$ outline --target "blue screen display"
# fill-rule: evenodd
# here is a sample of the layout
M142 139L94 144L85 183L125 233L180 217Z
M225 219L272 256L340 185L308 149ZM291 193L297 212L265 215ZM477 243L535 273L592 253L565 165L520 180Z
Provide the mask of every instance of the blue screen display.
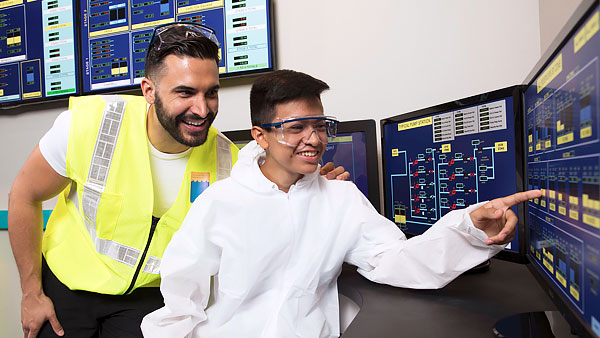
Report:
M203 24L215 30L220 46L220 57L219 70L220 76L229 76L240 75L246 72L264 70L273 68L269 4L268 0L227 0L223 1L189 0L160 0L156 1L132 0L81 0L82 15L81 26L81 36L83 60L83 92L87 93L114 88L130 87L140 84L144 76L145 54L151 38L154 27L178 21Z
M355 132L351 133L338 134L338 136L328 143L326 150L321 160L322 164L329 162L333 162L335 166L343 166L345 170L350 173L350 181L354 182L361 192L368 198L367 162L365 136L365 132Z
M407 234L418 235L423 233L448 212L488 200L513 194L517 191L514 111L513 96L434 113L424 113L410 119L398 117L392 122L386 122L383 126L383 150L384 168L385 214ZM518 233L506 250L519 251Z
M36 1L13 0L3 1L0 7L0 104L9 103L26 103L43 99L74 94L78 93L77 74L77 53L75 34L74 13L73 2L64 0L50 0Z
M530 189L543 189L543 196L528 203L527 216L528 254L533 265L550 284L561 294L564 301L600 337L600 147L599 90L600 14L596 8L525 91L525 118L527 165L527 184Z

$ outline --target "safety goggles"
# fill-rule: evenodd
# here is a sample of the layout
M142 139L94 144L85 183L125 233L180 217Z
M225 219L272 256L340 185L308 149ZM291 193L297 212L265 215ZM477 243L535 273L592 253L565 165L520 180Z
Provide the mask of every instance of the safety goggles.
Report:
M277 142L293 147L297 146L301 142L307 143L312 136L314 131L318 139L322 144L326 144L336 136L338 122L336 117L319 115L313 116L283 118L277 118L276 122L263 124L259 127L266 128L275 128Z
M179 29L178 34L182 34L180 40L184 40L196 37L200 37L202 36L208 38L218 46L220 45L214 30L206 26L195 23L174 22L157 26L154 30L148 47L147 54L151 47L156 51L160 50L165 41L162 36L162 35L170 30L177 28Z

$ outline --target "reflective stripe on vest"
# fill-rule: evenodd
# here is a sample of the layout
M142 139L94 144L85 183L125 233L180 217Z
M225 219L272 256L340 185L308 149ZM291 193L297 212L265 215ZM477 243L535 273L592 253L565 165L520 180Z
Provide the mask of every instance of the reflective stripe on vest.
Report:
M151 256L150 255L145 266L144 267L143 272L153 274L159 274L160 272L159 268L160 270L161 259L157 257Z
M99 238L96 229L96 216L101 196L105 186L113 156L127 102L119 96L102 96L106 102L97 137L87 181L84 186L82 200L85 225L91 238L95 245L95 251L131 267L135 267L141 253L141 250L110 240ZM219 133L217 137L217 175L216 180L220 180L230 176L232 164L230 142ZM151 274L160 274L161 259L150 255L142 271Z
M230 176L231 169L233 164L232 163L231 155L230 142L226 137L219 133L217 136L217 174L216 181L221 180L226 178Z
M98 238L96 230L96 216L101 196L105 186L119 133L123 116L126 106L126 101L117 96L102 96L106 102L98 134L90 167L87 181L84 186L82 199L85 224L97 252L134 268L140 254L140 250L122 244L115 241Z

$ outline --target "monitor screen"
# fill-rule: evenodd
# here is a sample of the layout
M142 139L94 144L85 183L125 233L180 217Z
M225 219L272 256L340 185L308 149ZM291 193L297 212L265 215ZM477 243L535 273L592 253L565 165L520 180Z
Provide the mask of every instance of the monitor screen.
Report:
M529 84L524 94L527 182L528 188L543 190L542 197L528 202L526 227L528 255L533 272L547 289L561 310L566 309L567 319L571 318L570 323L600 337L600 119L599 111L600 69L600 12L596 3L579 22Z
M219 69L220 77L231 77L273 70L273 49L271 31L270 0L233 0L217 1L195 0L176 1L164 0L147 2L143 0L115 0L111 1L97 0L81 0L81 46L83 61L83 93L89 93L117 89L136 89L144 76L145 55L155 26L179 21L203 24L215 30L220 44L220 58Z
M393 221L409 236L422 234L446 213L484 201L513 194L522 188L521 131L515 121L521 115L520 87L511 87L385 119L381 122L384 186L384 214ZM507 247L507 259L523 259L522 234L518 231L514 239ZM515 206L514 211L518 215L520 211Z
M78 58L76 44L74 7L72 1L60 0L51 0L35 1L15 0L13 1L4 1L0 7L0 106L8 106L26 103L31 103L54 98L64 97L78 92L77 73L77 62Z
M362 193L367 197L376 210L380 211L380 203L378 165L376 143L376 124L374 120L361 120L357 121L339 122L337 136L332 140L328 144L322 158L321 163L333 162L335 166L343 166L350 174L349 180L354 182ZM240 148L244 146L253 139L249 130L232 131L223 132L230 140Z

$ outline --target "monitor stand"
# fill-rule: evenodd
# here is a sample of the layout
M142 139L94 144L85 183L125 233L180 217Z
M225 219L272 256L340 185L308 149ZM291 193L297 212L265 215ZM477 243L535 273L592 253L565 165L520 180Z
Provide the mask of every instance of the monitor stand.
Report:
M571 333L571 327L558 311L541 311L539 312L530 312L518 314L503 318L494 325L493 332L495 337L502 338L506 337L515 338L565 338L578 337Z
M465 272L466 274L475 273L480 273L485 272L489 270L491 264L491 260L489 259L485 261L470 269Z

